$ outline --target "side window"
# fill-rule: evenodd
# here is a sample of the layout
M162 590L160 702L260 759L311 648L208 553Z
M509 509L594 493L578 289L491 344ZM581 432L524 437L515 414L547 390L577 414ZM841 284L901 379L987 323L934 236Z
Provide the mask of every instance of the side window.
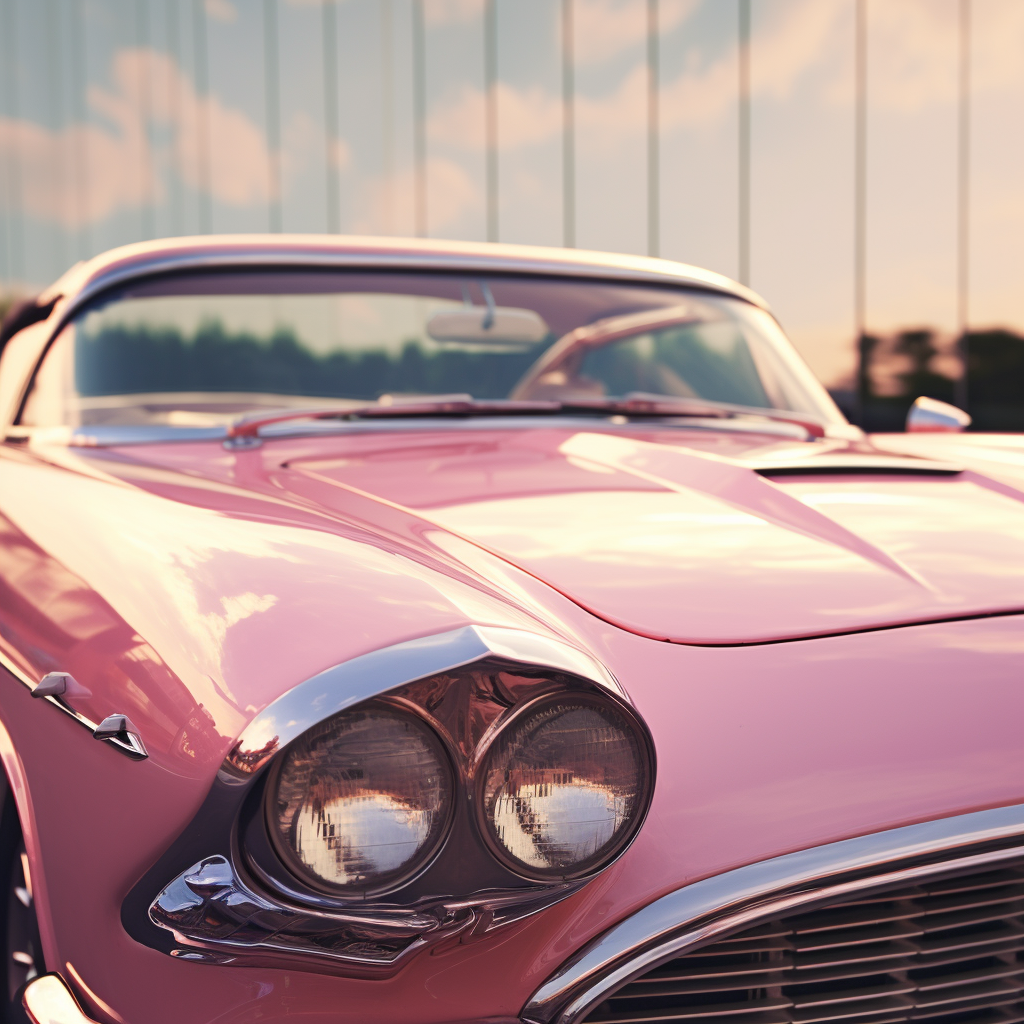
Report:
M25 377L30 372L46 342L48 330L45 324L39 323L26 328L14 335L7 343L0 357L0 426L6 427L12 422L17 412L17 405L20 400Z
M47 427L66 425L75 426L77 421L73 422L69 415L74 406L73 351L74 327L69 325L57 338L46 354L35 375L19 423L24 426Z

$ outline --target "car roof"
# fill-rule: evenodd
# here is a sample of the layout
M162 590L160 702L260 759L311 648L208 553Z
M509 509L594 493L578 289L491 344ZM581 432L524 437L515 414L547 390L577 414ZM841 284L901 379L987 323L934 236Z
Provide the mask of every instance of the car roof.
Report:
M753 291L723 275L670 260L583 250L502 244L381 237L265 234L181 237L133 244L114 249L73 267L36 301L62 296L62 320L98 294L137 278L158 274L209 269L290 267L295 268L335 268L424 269L500 273L524 273L687 286L737 297L767 310L769 305Z

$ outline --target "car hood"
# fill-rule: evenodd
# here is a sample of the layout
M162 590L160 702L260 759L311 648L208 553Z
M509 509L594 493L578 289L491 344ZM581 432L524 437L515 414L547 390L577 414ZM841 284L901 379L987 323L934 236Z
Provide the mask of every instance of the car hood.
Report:
M527 571L603 620L646 637L695 644L744 644L850 632L899 624L990 614L1024 608L1024 493L1003 481L947 463L885 454L860 442L801 442L692 430L617 433L588 429L479 429L398 430L266 445L261 458L276 491L342 514L356 501L369 499L433 526L420 535L470 561L481 547Z

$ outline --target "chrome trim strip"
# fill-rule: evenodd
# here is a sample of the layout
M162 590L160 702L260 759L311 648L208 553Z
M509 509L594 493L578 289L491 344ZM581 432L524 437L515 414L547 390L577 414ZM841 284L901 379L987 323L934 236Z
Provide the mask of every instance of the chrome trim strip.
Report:
M75 448L89 448L203 441L226 441L227 427L196 428L161 425L146 426L114 425L79 427L72 429L10 427L7 433L8 440L34 441L38 438L47 443L62 444ZM427 425L431 431L445 430L452 431L491 429L511 430L537 429L538 419L530 415L489 416L485 419L407 418L396 420L379 419L337 420L299 420L261 429L258 438L265 440L327 435L405 431ZM801 428L778 421L737 422L725 419L688 418L684 420L659 421L659 426L682 430L711 430L719 432L771 434L786 439L803 440L807 433ZM559 427L575 426L592 432L604 426L598 418L566 413L558 416ZM827 434L833 425L827 425Z
M897 885L944 873L986 866L1024 857L1021 845L969 853L976 845L1024 837L1024 805L1013 805L892 829L797 852L738 868L688 885L649 904L596 938L566 962L539 987L520 1012L523 1024L575 1024L616 989L661 963L715 939L798 908L831 902L863 890Z
M148 754L141 737L136 730L133 738L124 738L119 734L97 734L98 724L75 710L58 695L43 695L39 697L63 712L91 732L95 738L105 742L133 760L142 760L147 758ZM34 691L41 681L33 681L29 675L23 671L6 655L0 650L0 666L30 690Z
M122 267L115 266L85 284L61 313L57 331L84 305L103 292L136 279L181 272L236 268L241 271L279 267L292 270L353 269L405 271L426 270L437 272L497 273L536 276L568 276L688 287L739 298L764 309L770 310L763 298L744 286L712 273L685 273L673 268L684 266L664 260L665 270L526 254L519 256L437 251L421 252L377 252L358 249L334 252L313 251L301 252L267 249L254 252L241 251L163 254Z
M221 441L227 437L227 427L198 428L158 424L154 425L94 425L86 427L77 427L69 431L66 443L71 447L97 448L127 445L145 445L170 441L178 442ZM31 438L33 434L30 427L27 435Z
M245 729L220 768L225 781L252 777L281 749L312 726L338 712L398 686L426 677L449 671L490 656L526 664L543 666L580 676L625 699L625 693L603 665L580 650L564 642L521 630L494 627L468 626L461 629L408 641L362 655L333 667L295 686L259 713Z

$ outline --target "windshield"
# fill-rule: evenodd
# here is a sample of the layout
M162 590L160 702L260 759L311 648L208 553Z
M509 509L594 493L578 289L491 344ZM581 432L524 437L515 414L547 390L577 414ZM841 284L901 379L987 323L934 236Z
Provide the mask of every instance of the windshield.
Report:
M810 414L828 423L842 418L767 313L739 300L680 289L591 280L488 275L295 271L220 273L165 278L136 285L83 311L55 340L36 375L20 419L27 426L140 425L212 426L267 409L334 406L341 409L420 396L457 395L480 400L614 398L639 392Z

